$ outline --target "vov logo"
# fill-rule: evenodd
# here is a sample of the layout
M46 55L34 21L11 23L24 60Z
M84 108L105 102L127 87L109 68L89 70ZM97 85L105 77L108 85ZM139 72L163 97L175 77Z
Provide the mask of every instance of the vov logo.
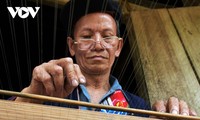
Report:
M35 11L32 7L15 7L15 11L13 8L14 7L7 7L8 10L13 18L15 18L15 17L17 14L18 12L18 16L23 19L27 18L30 14L32 17L33 18L35 18L36 15L40 8L41 7L35 7Z

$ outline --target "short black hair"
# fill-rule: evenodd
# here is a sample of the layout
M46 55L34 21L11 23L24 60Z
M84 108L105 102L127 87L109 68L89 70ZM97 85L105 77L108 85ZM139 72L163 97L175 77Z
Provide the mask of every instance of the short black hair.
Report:
M76 23L79 19L87 14L91 13L100 12L107 13L111 15L115 20L117 25L117 31L118 35L120 35L120 31L119 29L121 18L121 10L118 3L112 0L70 0L69 2L65 4L61 11L60 18L61 16L61 23L63 30L64 28L65 36L72 36L73 38L74 28Z

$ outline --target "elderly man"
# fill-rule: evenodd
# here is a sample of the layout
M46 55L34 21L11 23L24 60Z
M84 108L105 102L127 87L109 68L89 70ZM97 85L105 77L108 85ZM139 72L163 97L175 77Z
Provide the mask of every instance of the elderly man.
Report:
M118 36L119 28L120 11L111 0L103 1L105 0L71 0L65 7L63 11L64 15L62 16L64 21L67 25L68 33L67 42L71 56L75 56L76 62L71 58L69 57L49 61L38 66L33 70L31 85L22 90L23 93L28 93L44 95L70 99L84 101L98 104L102 104L149 110L150 108L143 99L128 92L123 90L115 77L110 74L115 58L119 56L123 45L123 39ZM184 101L179 102L177 98L171 97L167 104L162 101L156 103L153 107L155 111L170 112L176 114L196 115L192 112L191 112ZM48 104L66 107L73 107L81 109L95 110L91 108L73 106L56 103L49 103L41 101L18 97L14 100L19 101L37 103ZM100 109L99 111L108 113L127 114L129 113L124 112ZM71 26L73 29L69 29Z

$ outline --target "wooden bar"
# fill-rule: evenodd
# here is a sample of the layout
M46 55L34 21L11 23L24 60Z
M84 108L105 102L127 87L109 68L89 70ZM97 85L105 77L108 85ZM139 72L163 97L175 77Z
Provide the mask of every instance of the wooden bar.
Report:
M131 116L118 115L112 114L108 114L99 112L83 110L67 108L51 106L36 104L27 103L8 101L0 100L0 119L3 120L38 120L36 119L41 120L155 120L157 119L150 118L146 118Z
M133 11L131 14L132 25L133 27L129 33L132 39L129 38L131 45L137 43L138 53L138 58L141 62L141 68L140 72L143 72L137 75L136 76L139 82L145 80L143 87L146 87L148 92L144 91L143 90L143 94L147 94L151 103L153 103L157 100L161 99L165 99L165 100L171 96L175 96L186 101L190 106L196 110L199 115L200 113L200 87L197 79L186 53L174 26L171 19L167 9L156 9L158 10L138 11ZM144 74L143 75L142 78L140 74Z
M189 0L182 0L183 4L184 7L188 6L192 7L190 6L199 6L200 4L200 0L191 0L193 1Z
M70 0L38 0L40 1L36 0L30 0L28 1L39 2L41 4L42 4L54 7L59 6L57 7L62 7Z
M136 1L132 0L123 0L121 1L126 1L132 8L130 9L134 10L138 9L137 8L141 9L139 8L146 8L144 9L148 8L150 9L161 8L166 8L166 6L169 7L175 7L173 6L168 4L167 6L165 3L163 3L158 1L146 0L134 0ZM135 9L136 5L138 7Z

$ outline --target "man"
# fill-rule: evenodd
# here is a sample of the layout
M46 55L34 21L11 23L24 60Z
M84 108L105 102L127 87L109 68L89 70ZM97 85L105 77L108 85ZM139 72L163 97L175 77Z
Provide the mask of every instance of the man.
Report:
M75 56L76 63L69 57L49 61L48 63L44 63L36 67L33 71L31 84L22 90L23 93L28 93L44 95L83 101L99 104L103 104L149 110L150 109L143 99L127 92L123 90L114 76L110 75L111 69L114 62L115 58L119 56L123 45L123 39L118 36L119 31L118 26L119 28L120 11L111 0L71 0L65 7L63 11L64 15L63 14L64 23L67 23L66 28L68 35L67 42L71 56ZM153 107L154 110L164 112L170 112L176 114L191 115L195 115L195 112L192 112L184 101L179 102L177 98L171 97L167 102L161 101L156 102ZM56 103L49 103L41 101L17 97L14 101L19 101L54 105L66 107L73 107L81 109L93 110L92 108L72 106ZM97 111L120 114L129 114L129 113L117 111L98 109Z

